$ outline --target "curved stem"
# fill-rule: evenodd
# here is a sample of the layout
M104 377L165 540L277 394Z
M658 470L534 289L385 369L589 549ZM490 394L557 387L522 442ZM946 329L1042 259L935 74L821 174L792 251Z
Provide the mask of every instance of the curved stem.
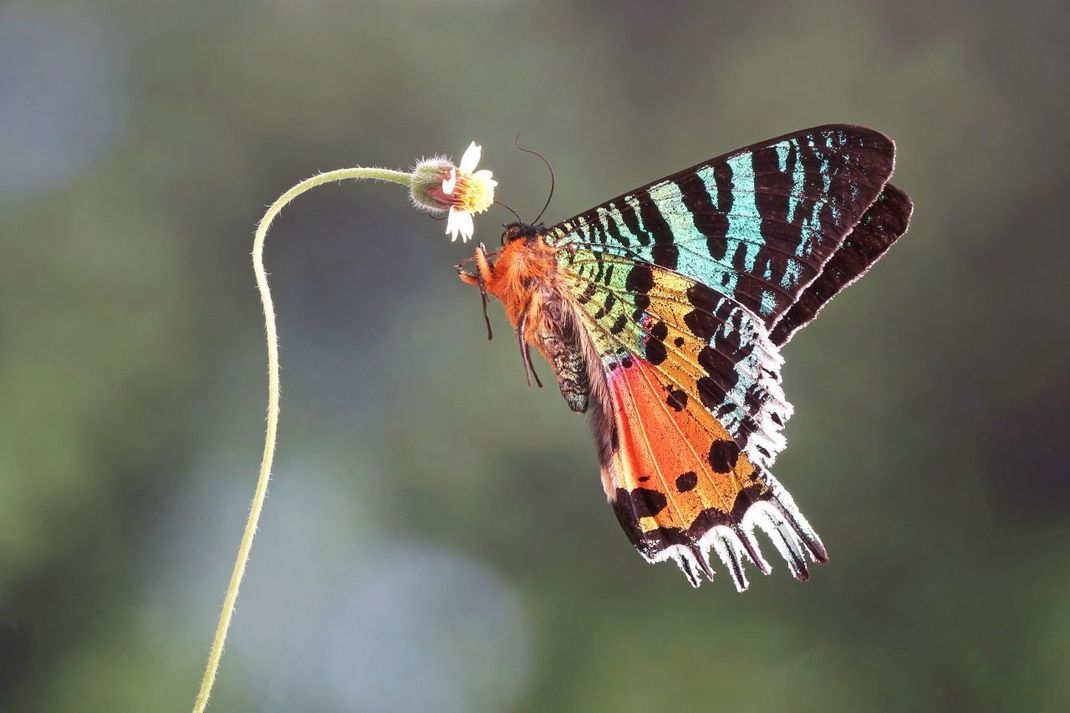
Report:
M369 179L410 185L411 174L388 169L355 167L326 172L302 181L281 195L267 210L256 229L252 254L255 277L263 308L268 360L268 396L267 421L263 454L255 491L209 654L207 665L193 709L193 713L203 713L209 700L234 610L241 581L245 571L267 490L276 442L279 413L279 364L277 336L274 309L263 261L263 249L268 230L272 222L282 209L300 195L317 186L336 181Z

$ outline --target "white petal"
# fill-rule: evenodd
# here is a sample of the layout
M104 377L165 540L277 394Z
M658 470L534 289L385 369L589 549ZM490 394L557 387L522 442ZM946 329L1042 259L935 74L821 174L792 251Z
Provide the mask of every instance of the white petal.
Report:
M442 180L442 189L444 194L451 195L456 185L456 169L451 167L450 178Z
M492 171L486 169L482 169L473 173L473 177L477 180L483 181L492 188L497 186L498 182L492 178Z
M472 236L474 232L474 222L471 214L464 211L457 211L456 214L455 226L458 230L462 238L463 242L467 242Z
M459 167L462 172L471 173L478 164L481 156L481 146L472 142L462 156Z
M448 213L446 229L446 234L451 235L451 242L455 242L457 236L460 231L460 228L457 224L457 216L462 214L463 212L451 207Z

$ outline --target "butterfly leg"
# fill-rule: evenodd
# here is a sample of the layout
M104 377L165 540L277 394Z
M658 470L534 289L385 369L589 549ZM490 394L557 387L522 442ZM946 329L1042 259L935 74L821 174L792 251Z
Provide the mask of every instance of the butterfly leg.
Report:
M457 265L458 275L461 280L467 284L477 286L480 291L483 315L487 329L488 341L493 340L493 333L488 312L488 304L486 283L493 275L493 268L489 262L485 244L479 243L473 260L476 264L477 271L474 275L464 271L464 266L467 260Z
M517 327L517 342L519 346L528 386L531 387L533 378L539 389L544 386L534 369L530 353L530 348L525 335L528 324L528 317L530 313L530 300L521 314Z

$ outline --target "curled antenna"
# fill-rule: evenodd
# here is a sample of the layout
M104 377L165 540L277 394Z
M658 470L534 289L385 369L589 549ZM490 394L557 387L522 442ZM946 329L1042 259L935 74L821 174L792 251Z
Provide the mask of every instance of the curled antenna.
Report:
M555 175L551 164L542 154L537 151L523 147L519 143L519 132L514 139L514 144L517 149L536 156L542 160L547 167L550 173L551 182L549 194L544 205L537 216L532 222L533 225L538 223L543 214L549 205L553 195L555 186Z
M519 223L523 223L523 221L517 212L507 204L499 200L495 199L494 204L498 205L506 209L514 215Z

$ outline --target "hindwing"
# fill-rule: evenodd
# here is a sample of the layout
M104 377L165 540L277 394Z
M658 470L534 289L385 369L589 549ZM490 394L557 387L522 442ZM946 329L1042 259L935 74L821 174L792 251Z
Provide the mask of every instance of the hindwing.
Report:
M800 329L811 322L830 300L848 286L859 279L891 246L908 228L913 206L908 195L893 185L887 183L881 193L842 244L824 265L820 274L797 297L788 310L778 318L772 329L771 338L775 344L783 345Z
M559 253L559 270L577 306L578 317L603 368L608 423L598 430L612 433L610 446L601 448L603 484L625 531L642 554L651 562L674 558L696 586L701 572L711 577L710 552L717 552L740 589L747 587L741 564L746 558L768 572L752 534L755 526L766 530L799 579L808 576L803 551L819 562L826 558L822 543L783 489L767 470L785 443L781 431L791 412L780 385L781 357L760 320L738 304L697 281L653 264L636 262L614 254L565 249Z

